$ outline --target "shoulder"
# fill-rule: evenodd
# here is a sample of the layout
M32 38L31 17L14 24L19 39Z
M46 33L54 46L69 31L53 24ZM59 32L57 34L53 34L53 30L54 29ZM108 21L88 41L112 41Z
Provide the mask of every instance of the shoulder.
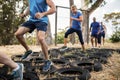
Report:
M90 24L93 25L95 23L93 22Z
M79 9L77 12L78 14L82 14L82 13Z
M77 15L80 16L82 16L82 13L79 11L77 11Z
M99 25L101 24L98 22L94 22Z

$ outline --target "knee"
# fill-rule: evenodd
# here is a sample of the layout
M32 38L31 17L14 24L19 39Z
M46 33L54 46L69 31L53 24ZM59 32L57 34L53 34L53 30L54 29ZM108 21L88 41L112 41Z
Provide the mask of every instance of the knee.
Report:
M43 43L45 39L44 37L40 37L38 38L41 44L42 43Z
M20 34L21 33L15 32L14 34L18 39L20 36L24 36Z

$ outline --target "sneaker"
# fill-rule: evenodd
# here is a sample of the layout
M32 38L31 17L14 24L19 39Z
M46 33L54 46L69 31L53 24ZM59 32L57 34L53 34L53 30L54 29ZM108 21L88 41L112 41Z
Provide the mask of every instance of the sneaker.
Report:
M32 58L32 54L33 54L32 50L28 50L30 51L26 51L24 55L22 57L23 62L24 61L28 61Z
M69 48L66 46L64 46L60 48L60 51L64 51Z
M51 68L52 62L48 60L46 61L45 62L45 63L43 67L43 72L46 72Z
M24 67L22 63L18 63L19 67L19 69L15 71L12 71L11 75L13 76L13 80L23 80L23 73Z

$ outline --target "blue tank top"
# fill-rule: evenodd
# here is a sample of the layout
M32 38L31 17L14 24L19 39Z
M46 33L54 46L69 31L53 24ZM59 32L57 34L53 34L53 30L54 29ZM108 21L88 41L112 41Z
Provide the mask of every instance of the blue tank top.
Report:
M30 19L29 20L34 22L38 21L48 23L48 18L49 17L45 16L39 19L35 18L35 14L38 12L43 13L41 12L46 12L48 7L48 4L47 6L46 0L29 0L30 12Z
M104 29L102 25L100 25L100 29L101 33L104 33Z
M80 21L72 20L72 28L79 30L81 30L81 22ZM71 17L75 18L79 18L82 14L78 11L76 14L71 13Z

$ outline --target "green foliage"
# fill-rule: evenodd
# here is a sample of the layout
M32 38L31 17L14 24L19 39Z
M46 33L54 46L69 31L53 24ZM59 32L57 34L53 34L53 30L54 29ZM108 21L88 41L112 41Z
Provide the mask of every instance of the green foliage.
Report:
M120 24L119 19L120 21L120 12L111 12L113 13L106 14L105 13L104 18L106 21L107 22L111 21L112 23L112 25L119 25Z
M65 43L64 42L64 38L65 30L62 31L57 34L57 44Z
M14 44L14 41L16 43L14 35L14 33L16 30L18 25L20 25L24 20L25 19L20 19L16 14L16 10L15 5L16 7L16 2L13 2L9 0L3 1L5 0L0 0L0 6L1 4L0 11L0 45L7 45Z
M115 26L115 31L111 37L110 40L113 42L120 42L120 28L116 27Z

